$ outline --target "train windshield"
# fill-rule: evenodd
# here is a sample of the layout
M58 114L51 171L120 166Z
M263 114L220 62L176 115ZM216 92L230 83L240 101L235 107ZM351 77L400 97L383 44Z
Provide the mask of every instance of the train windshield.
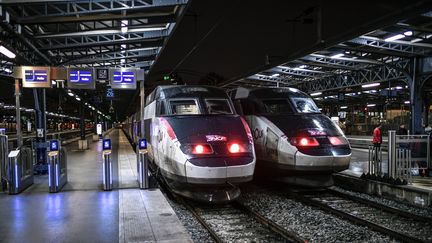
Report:
M207 112L210 114L233 114L233 111L232 111L230 106L228 100L224 99L205 99L206 109L207 107Z
M267 100L262 100L262 102L264 105L265 113L272 114L278 114L293 113L292 107L287 99L265 99Z
M319 109L317 107L312 99L307 97L292 97L290 98L296 109L298 113L320 113Z
M184 100L170 100L169 102L171 110L171 114L174 115L193 115L200 114L198 106L196 100L192 99L186 99Z

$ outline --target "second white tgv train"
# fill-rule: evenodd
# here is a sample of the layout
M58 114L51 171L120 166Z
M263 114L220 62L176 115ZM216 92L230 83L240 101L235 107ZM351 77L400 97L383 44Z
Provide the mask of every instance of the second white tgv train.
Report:
M238 197L240 192L236 184L252 180L255 166L255 156L252 137L248 125L242 117L236 114L231 101L223 89L207 86L158 86L146 99L146 104L144 112L145 132L148 143L149 159L175 193L191 198L211 202L221 202L233 200Z
M331 174L348 168L351 156L351 148L341 129L326 116L321 113L312 99L306 94L294 88L267 88L239 87L230 94L239 114L243 114L250 127L254 140L257 162L256 174L276 177L280 180L308 186L329 186L333 184Z

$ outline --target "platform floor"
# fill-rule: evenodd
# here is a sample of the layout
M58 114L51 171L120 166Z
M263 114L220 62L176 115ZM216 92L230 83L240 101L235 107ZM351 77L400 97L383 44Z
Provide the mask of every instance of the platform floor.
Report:
M369 171L368 166L368 149L362 149L352 148L352 156L349 169L342 172L341 173L353 176L360 177L363 173L367 173ZM413 183L406 186L411 187L420 188L426 190L432 191L432 177L413 176ZM382 164L382 171L387 171L388 163L387 152L383 152L382 159L383 163Z
M102 174L102 160L101 141L89 143L90 150L79 151L76 144L68 146L68 170L69 182L60 193L48 193L47 182L47 176L37 176L34 185L19 195L0 194L0 242L164 242L192 242L188 233L181 223L161 192L157 189L140 190L136 181L136 163L135 154L122 131L114 130L110 135L112 142L113 176L114 190L107 192L101 190Z

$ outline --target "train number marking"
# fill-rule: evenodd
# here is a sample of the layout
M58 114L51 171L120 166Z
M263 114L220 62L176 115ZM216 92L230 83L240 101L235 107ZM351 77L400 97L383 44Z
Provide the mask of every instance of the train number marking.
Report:
M253 131L253 136L256 141L257 139L262 137L263 135L263 130L261 130L257 128L256 127Z

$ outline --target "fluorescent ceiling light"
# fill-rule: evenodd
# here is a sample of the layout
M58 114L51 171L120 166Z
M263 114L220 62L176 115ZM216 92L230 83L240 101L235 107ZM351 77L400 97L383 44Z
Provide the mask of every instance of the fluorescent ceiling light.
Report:
M121 31L122 33L126 33L128 30L128 20L122 20L121 23Z
M367 107L372 107L376 106L376 104L368 104Z
M7 55L7 57L12 59L16 57L16 55L11 51L5 47L1 45L0 46L0 53L4 54L6 57Z
M410 41L413 43L414 43L422 41L424 39L417 38Z
M119 61L122 63L126 62L125 61L125 59L123 58Z
M126 44L121 44L121 48L124 49L127 47Z
M309 95L314 96L318 96L322 94L322 92L315 92L317 93L312 93Z
M380 83L370 83L372 84L368 84L362 85L362 88L366 88L375 87L380 85Z
M3 70L8 73L12 73L12 70L8 68L4 68Z
M68 95L72 97L73 96L75 95L71 92L68 92Z
M306 68L306 65L301 65L297 68L302 69Z
M81 100L78 96L74 98L78 101L82 101Z
M410 101L404 101L404 104L410 104Z
M413 32L411 31L408 31L404 32L404 35L407 36L412 36L413 34Z
M395 88L398 90L403 89L403 87L401 86L396 86Z
M338 58L344 56L344 54L343 53L340 53L330 56L332 58Z
M269 77L279 77L281 75L278 73L274 73L276 74L273 74Z
M341 106L340 109L347 109L347 106Z
M402 34L398 34L393 36L392 36L385 39L386 42L388 42L400 39L405 37L406 36Z

